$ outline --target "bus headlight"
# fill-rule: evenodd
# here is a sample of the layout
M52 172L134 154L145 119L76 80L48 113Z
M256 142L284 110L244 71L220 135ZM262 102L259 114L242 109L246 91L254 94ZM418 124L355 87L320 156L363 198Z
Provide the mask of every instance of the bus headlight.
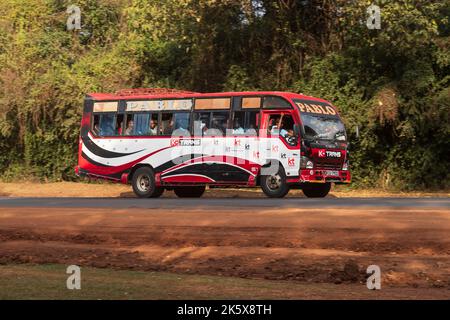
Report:
M301 159L301 168L309 169L313 169L314 168L314 164L313 163L308 157L304 156L302 156Z

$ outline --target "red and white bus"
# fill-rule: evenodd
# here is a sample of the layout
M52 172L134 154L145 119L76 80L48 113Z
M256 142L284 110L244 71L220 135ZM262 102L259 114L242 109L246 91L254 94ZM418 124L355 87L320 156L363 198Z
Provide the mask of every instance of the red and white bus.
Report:
M215 187L260 187L268 197L284 197L291 188L301 188L307 197L325 197L328 193L332 183L350 183L351 179L347 149L347 137L343 123L336 108L330 103L324 100L300 94L283 92L246 92L198 93L169 89L129 89L112 94L96 93L86 95L79 142L78 164L75 170L78 175L112 180L131 185L137 197L160 197L165 190L174 190L179 197L199 197L204 193L206 186Z

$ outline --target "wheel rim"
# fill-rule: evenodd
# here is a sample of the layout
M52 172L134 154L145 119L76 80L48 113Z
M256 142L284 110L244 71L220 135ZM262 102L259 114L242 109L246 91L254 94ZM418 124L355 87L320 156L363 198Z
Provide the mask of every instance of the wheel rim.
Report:
M267 187L271 190L276 190L280 188L282 184L281 177L279 174L275 174L268 177L267 182Z
M138 176L137 181L137 187L140 192L148 192L150 188L150 179L148 175L142 174Z

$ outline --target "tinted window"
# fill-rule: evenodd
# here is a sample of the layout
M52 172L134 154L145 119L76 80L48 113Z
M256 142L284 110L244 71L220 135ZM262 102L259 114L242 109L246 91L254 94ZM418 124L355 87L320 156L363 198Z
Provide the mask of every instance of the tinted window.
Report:
M265 97L263 101L263 108L270 109L282 109L291 108L291 106L285 99L278 97Z

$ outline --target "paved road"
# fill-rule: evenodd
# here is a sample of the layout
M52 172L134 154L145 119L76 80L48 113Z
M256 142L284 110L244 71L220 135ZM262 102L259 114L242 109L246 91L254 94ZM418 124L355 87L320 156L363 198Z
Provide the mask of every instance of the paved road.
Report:
M189 208L220 207L231 207L236 208L245 207L256 208L254 207L273 208L300 208L304 207L311 208L344 207L379 207L402 208L408 207L417 208L426 208L426 207L450 209L450 198L332 198L318 199L296 198L277 199L259 198L220 198L178 199L169 198L155 199L117 198L4 198L0 197L0 207L6 207L10 208L19 207L37 207L80 208L84 207L93 208Z

